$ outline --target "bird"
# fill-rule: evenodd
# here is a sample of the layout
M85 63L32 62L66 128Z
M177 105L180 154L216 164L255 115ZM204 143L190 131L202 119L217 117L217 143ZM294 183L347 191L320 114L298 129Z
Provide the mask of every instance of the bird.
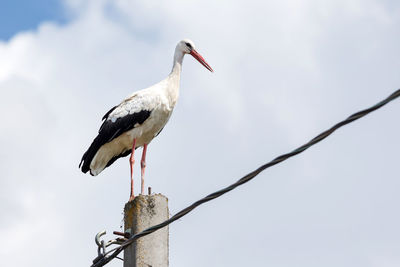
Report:
M110 109L102 118L102 123L98 131L98 134L82 157L79 167L83 173L89 172L91 176L96 176L112 164L118 159L130 155L129 161L130 165L130 193L129 202L135 198L134 193L133 168L135 161L135 149L143 146L141 161L141 194L144 195L144 179L146 164L146 158L147 148L149 144L162 130L168 121L178 100L180 84L180 78L184 56L187 54L191 55L207 69L211 72L214 72L212 68L196 50L193 41L186 39L182 39L176 46L173 59L173 66L171 72L166 78L152 86L135 92L130 95L119 104Z

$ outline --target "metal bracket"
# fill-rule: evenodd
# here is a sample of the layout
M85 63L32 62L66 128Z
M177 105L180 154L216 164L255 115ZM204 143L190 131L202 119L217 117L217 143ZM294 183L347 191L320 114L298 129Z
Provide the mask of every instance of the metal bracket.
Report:
M106 235L106 231L104 230L96 234L95 238L95 242L98 248L97 249L98 255L93 261L93 265L106 255L106 248L114 244L118 244L119 245L123 243L123 242L127 240L126 238L117 238L110 240L106 242L105 241L100 239L102 236Z

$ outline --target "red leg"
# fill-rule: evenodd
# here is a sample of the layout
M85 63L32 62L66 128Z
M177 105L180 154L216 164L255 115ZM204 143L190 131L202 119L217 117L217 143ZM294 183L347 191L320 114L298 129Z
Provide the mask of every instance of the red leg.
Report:
M136 144L136 137L133 141L132 152L131 151L130 163L131 181L131 188L129 201L133 200L134 198L134 189L133 172L133 166L135 161L134 159L134 155Z
M144 177L146 165L146 158L147 144L144 144L143 149L141 161L141 194L143 195L145 194L144 189Z

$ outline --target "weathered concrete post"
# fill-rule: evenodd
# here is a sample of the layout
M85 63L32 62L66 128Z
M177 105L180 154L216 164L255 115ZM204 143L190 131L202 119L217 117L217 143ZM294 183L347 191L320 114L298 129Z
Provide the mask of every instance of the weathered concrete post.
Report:
M168 267L169 263L169 230L168 226L151 234L138 239L124 251L124 267ZM168 199L159 193L154 195L138 195L133 201L126 203L124 211L124 218L125 232L129 231L134 234L154 225L161 223L169 218Z

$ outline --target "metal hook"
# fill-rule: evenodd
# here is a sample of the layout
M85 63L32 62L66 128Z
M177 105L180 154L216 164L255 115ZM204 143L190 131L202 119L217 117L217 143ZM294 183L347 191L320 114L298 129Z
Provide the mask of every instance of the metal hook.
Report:
M110 245L117 244L119 245L126 241L126 238L118 238L110 240L106 242L105 241L100 239L102 236L106 235L106 231L104 230L96 234L95 238L95 242L98 247L97 252L98 252L98 256L93 260L94 265L96 263L106 255L106 248L110 246Z
M96 234L95 239L95 243L96 241L97 246L101 246L101 244L100 237L106 234L106 230L104 230Z
M101 256L99 255L104 255L105 253L105 249L106 247L104 243L104 240L100 240L100 237L105 235L106 233L106 231L104 230L96 234L95 239L95 241L98 247L98 255Z

